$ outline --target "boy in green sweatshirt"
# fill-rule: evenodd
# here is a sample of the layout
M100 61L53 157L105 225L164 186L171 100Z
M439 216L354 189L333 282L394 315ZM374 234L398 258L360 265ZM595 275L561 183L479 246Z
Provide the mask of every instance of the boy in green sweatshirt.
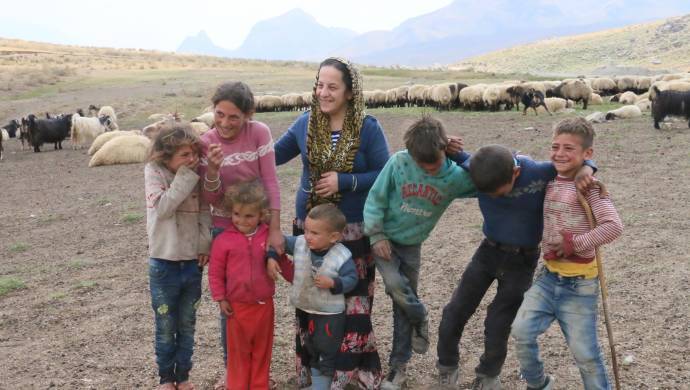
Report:
M383 390L399 389L406 381L406 364L410 360L413 349L417 353L426 353L429 343L427 310L417 295L421 246L443 213L455 198L476 197L476 190L468 173L446 156L446 150L458 152L461 146L461 140L448 138L441 122L430 117L424 117L417 121L406 131L404 139L407 149L396 153L390 158L377 178L368 195L364 208L364 232L370 239L377 269L382 276L387 293L393 300L394 328L393 343L389 361L390 371L382 385Z

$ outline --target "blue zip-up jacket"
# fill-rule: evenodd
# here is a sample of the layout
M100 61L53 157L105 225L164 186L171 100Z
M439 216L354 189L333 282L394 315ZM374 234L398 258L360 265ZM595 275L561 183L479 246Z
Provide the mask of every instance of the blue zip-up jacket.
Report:
M361 141L359 149L355 156L353 169L351 173L338 173L338 187L342 197L338 207L346 217L348 223L364 221L362 213L368 192L389 157L388 145L381 126L374 117L367 115L363 122L360 137ZM306 204L310 190L310 175L306 144L306 136L309 119L309 112L304 112L280 138L275 144L276 165L281 165L286 163L301 154L302 164L302 173L295 203L297 219L306 220Z

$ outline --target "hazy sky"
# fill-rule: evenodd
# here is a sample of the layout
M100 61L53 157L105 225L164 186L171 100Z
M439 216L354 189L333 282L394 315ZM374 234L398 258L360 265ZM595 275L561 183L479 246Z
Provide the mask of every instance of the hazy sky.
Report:
M348 0L344 1L312 0L250 0L246 1L220 0L166 0L112 0L108 1L92 0L0 0L0 37L80 45L175 50L185 37L205 30L216 45L231 49L238 47L256 22L282 14L294 8L300 8L316 18L320 24L330 27L345 27L360 33L375 30L390 30L408 18L435 10L449 4L452 0Z

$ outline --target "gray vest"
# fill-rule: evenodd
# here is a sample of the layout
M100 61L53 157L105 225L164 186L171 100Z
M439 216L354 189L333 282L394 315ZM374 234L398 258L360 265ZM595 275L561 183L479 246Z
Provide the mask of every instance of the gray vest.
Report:
M293 285L290 294L290 303L296 307L307 312L328 313L340 313L345 311L345 303L344 294L332 294L330 289L322 289L315 286L313 280L316 275L323 275L333 278L338 277L338 272L343 264L352 257L351 252L343 245L339 243L331 247L323 259L322 265L317 269L312 270L311 253L306 243L304 236L299 236L296 240L293 254L294 268Z

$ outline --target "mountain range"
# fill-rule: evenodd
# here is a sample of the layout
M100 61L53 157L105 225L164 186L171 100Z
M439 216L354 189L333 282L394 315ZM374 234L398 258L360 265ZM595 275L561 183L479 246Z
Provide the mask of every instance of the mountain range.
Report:
M425 66L454 63L473 56L547 38L586 33L683 14L690 13L690 2L683 0L669 0L662 3L648 0L616 0L603 2L596 0L581 0L572 4L550 0L523 0L519 2L507 0L483 0L480 5L470 0L455 0L447 6L426 14L408 19L393 29L386 31L374 31L358 34L351 30L323 26L312 16L299 9L292 10L282 15L256 23L240 47L233 50L217 47L203 30L198 35L186 38L177 51L240 58L317 61L332 55L343 56L364 64L388 66L394 65Z

